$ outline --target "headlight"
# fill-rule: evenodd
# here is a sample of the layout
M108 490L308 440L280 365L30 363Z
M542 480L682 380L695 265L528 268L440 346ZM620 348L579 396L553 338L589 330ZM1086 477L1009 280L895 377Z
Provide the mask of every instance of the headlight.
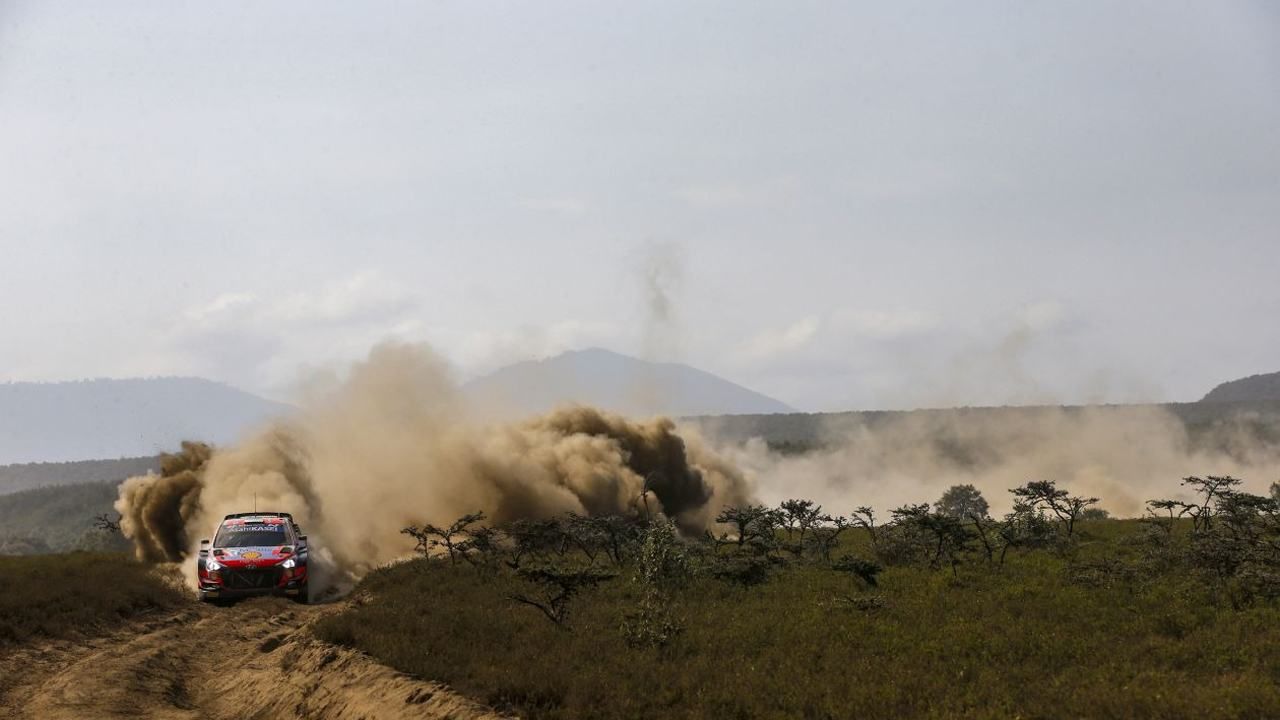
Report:
M292 569L296 567L296 560L293 558L288 558L280 565L284 568L288 569Z
M211 559L206 562L206 570L210 572L215 572L221 569L222 565L215 560Z

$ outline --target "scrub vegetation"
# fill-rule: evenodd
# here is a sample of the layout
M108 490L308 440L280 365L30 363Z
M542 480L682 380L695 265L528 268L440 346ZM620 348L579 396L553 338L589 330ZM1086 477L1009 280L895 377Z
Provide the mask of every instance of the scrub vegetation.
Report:
M39 556L0 556L0 646L42 638L63 638L87 634L116 624L120 621L148 611L171 609L190 602L189 594L181 590L179 578L166 576L159 567L137 562L124 553L76 553Z
M840 516L800 498L777 507L728 507L718 519L727 532L683 539L663 520L570 517L489 527L469 518L420 544L422 557L381 569L363 579L351 608L323 619L314 630L323 639L363 650L386 664L422 678L441 681L494 707L529 718L1155 717L1273 717L1280 712L1280 509L1274 499L1242 493L1232 478L1188 478L1180 495L1194 500L1153 500L1145 519L1099 519L1093 501L1045 481L1013 489L1014 512L994 519L972 488L955 489L938 502L898 507L881 518L869 507Z

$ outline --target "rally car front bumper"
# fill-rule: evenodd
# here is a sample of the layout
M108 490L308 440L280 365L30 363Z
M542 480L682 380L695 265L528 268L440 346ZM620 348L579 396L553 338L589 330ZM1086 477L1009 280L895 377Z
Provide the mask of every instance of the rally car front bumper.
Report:
M224 567L216 573L217 581L212 577L200 578L199 589L201 599L227 599L269 595L296 597L302 595L306 589L307 577L305 573L289 573L290 577L285 577L286 569L276 566L270 568L252 569L230 568Z

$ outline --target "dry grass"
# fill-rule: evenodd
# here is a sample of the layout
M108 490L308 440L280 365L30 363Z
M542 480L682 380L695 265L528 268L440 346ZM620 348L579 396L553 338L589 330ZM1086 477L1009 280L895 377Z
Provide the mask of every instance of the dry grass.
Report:
M95 631L142 612L176 607L191 600L189 595L174 583L171 576L155 566L141 564L122 554L73 553L69 554L22 557L0 556L0 645L38 638L66 637Z
M518 579L480 575L471 568L421 560L386 568L366 578L361 589L372 601L322 622L316 632L328 640L359 648L397 669L448 684L483 701L530 718L592 718L1121 717L1130 718L1275 717L1280 715L1280 614L1274 605L1235 611L1214 602L1211 591L1178 574L1103 587L1075 583L1067 561L1044 551L1015 556L1002 571L979 563L963 567L958 577L920 567L889 568L875 593L857 587L850 576L811 566L791 566L763 586L745 588L700 578L676 596L674 611L686 628L666 649L638 649L627 646L619 627L637 598L626 581L615 581L584 594L573 608L570 633L556 628L534 611L506 600ZM1125 555L1138 528L1130 521L1084 523L1081 557Z

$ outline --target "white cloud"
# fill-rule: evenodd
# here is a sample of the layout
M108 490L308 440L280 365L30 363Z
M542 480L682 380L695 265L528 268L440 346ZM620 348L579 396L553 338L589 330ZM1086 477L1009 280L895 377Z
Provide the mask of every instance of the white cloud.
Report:
M374 272L361 272L311 291L272 295L268 292L228 291L182 312L182 322L169 331L150 355L188 373L206 375L256 391L287 397L304 373L318 370L340 373L346 364L363 356L372 345L388 339L430 343L459 369L461 379L487 372L509 363L551 356L566 351L597 345L617 349L636 342L612 323L569 318L542 325L523 325L510 328L488 329L456 325L454 318L435 318L433 323L425 322L426 304L418 294Z
M370 320L374 321L393 316L398 316L412 309L417 304L417 298L407 290L384 279L376 272L361 272L339 283L322 288L317 292L299 292L285 297L267 309L266 316L269 321L284 324L349 324Z
M836 329L867 338L887 340L923 334L937 327L939 321L932 313L911 309L887 310L844 309L833 314L832 323Z
M865 354L875 346L905 339L924 336L938 327L938 320L932 313L913 309L894 310L842 309L822 316L812 315L801 318L783 328L762 331L743 344L735 354L739 362L758 367L772 364L781 367L827 367L845 363L855 352Z
M801 318L783 327L758 333L731 355L730 363L734 378L753 388L784 400L798 408L822 410L876 407L880 402L874 397L882 386L896 387L918 355L934 356L941 341L940 320L936 314L922 309L881 309L846 308Z
M799 320L783 329L765 331L758 334L748 342L742 352L745 357L754 360L766 360L794 352L808 344L819 330L821 323L817 317L810 316Z
M254 294L245 292L233 292L220 295L207 304L197 306L187 309L184 313L188 320L195 322L216 322L221 318L233 315L240 309L253 305L258 299Z
M388 338L418 341L425 332L419 316L420 299L412 292L388 281L377 273L363 272L311 291L274 296L267 292L227 292L181 313L183 321L165 334L156 355L173 359L184 372L194 372L230 382L252 390L278 393L295 382L300 368L337 366L361 356L371 345Z

